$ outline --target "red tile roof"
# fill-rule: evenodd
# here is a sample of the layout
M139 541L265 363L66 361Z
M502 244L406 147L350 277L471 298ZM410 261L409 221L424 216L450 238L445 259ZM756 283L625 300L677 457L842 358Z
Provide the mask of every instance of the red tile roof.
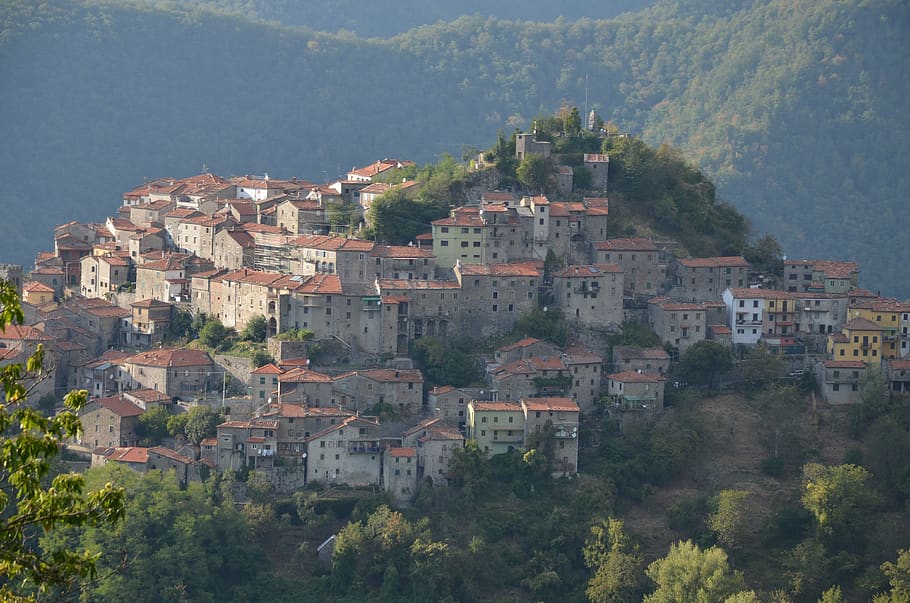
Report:
M594 243L595 249L601 251L657 251L657 248L651 240L644 238L619 238Z
M748 262L741 256L717 256L719 257L699 258L684 258L677 260L680 264L686 267L693 268L726 267L749 267Z
M210 367L214 364L207 351L187 348L158 348L137 354L123 361L126 364L131 364L143 366L162 367L172 368L177 367Z
M541 276L540 270L529 263L499 263L495 264L461 264L459 271L464 276L486 276L509 277L537 277Z
M390 456L394 458L397 457L417 457L416 448L407 447L405 448L389 448L388 451Z
M619 381L627 383L654 383L666 381L666 378L657 374L647 373L631 370L608 375L608 379L615 381Z
M554 277L563 278L592 278L602 276L608 273L622 273L623 269L619 266L614 264L597 264L595 265L571 265L560 271L553 274Z
M541 397L539 398L524 398L521 402L524 407L529 411L564 412L580 412L578 404L570 398L560 397Z
M139 416L145 412L141 407L125 399L122 395L105 398L100 398L94 401L120 417L126 417Z

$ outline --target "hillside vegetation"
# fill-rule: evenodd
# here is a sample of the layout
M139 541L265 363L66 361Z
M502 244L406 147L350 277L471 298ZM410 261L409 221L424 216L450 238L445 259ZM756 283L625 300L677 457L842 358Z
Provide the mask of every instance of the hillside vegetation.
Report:
M183 176L207 167L218 173L265 173L321 180L384 156L408 157L425 164L447 151L458 158L467 148L488 146L496 131L530 127L531 118L569 103L583 109L587 82L589 107L650 143L666 142L685 151L717 184L718 197L737 206L760 231L778 236L788 256L859 260L863 285L897 295L910 295L903 258L909 209L900 201L910 172L910 128L901 108L910 91L907 50L908 12L900 0L817 2L658 2L655 6L608 20L579 19L534 24L532 13L505 20L480 15L424 26L384 39L250 22L249 15L270 19L285 13L264 14L261 3L244 3L240 15L226 12L238 6L218 2L218 10L172 3L58 0L40 4L9 2L0 7L0 72L6 87L0 102L0 131L8 142L0 152L1 202L12 211L0 258L27 263L62 218L99 219L110 212L120 193L148 177Z

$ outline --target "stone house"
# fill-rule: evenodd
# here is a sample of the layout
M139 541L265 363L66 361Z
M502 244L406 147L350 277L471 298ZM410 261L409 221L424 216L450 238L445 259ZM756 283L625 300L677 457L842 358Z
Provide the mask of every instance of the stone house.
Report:
M110 397L116 395L124 378L124 373L119 363L131 356L132 354L111 349L106 351L100 356L88 362L78 364L71 367L73 376L71 384L72 388L84 389L88 391L90 397Z
M214 259L214 240L218 231L238 226L238 222L231 216L223 214L219 215L205 215L186 218L177 222L176 227L172 234L177 249L181 252L191 254L207 259Z
M175 201L167 199L163 199L152 202L148 202L131 205L129 207L129 221L138 226L147 228L154 225L160 225L164 223L165 215L176 207Z
M190 295L190 278L193 274L213 268L210 261L199 262L192 256L176 253L165 253L163 254L150 254L141 258L136 267L136 299L147 299L151 298L166 301L189 301Z
M646 348L641 348L629 346L613 346L613 372L618 373L630 371L638 371L651 374L666 375L669 370L671 359L669 354L662 347Z
M132 271L132 264L127 254L123 253L116 253L103 255L90 255L81 259L81 284L80 291L82 296L92 298L108 298L110 294L116 292L121 285L131 281Z
M578 460L578 433L580 408L572 399L561 397L545 397L541 398L522 398L521 407L524 417L524 446L528 447L535 443L542 448L552 447L553 477L577 474ZM550 443L545 440L534 442L540 435L553 438Z
M291 234L327 234L330 227L326 213L326 207L321 200L295 199L289 199L277 205L277 225L288 230Z
M278 429L276 437L277 443L277 456L282 457L301 459L306 450L306 441L311 435L337 424L354 415L349 411L339 408L314 408L303 405L282 402L273 405L259 418L277 421Z
M56 367L58 363L53 347L54 337L37 328L30 326L8 324L0 330L0 368L13 364L22 364L24 369L30 356L37 350L38 346L43 346L46 352L42 374L38 376L25 376L23 383L28 389L30 399L36 401L45 396L54 394L57 377Z
M459 314L461 287L457 281L382 279L376 281L376 289L381 297L382 311L382 334L384 351L395 351L406 355L408 341L425 336L445 337L456 332L459 326L456 321Z
M101 446L109 447L137 446L139 438L137 433L138 419L145 411L137 405L131 402L121 395L92 400L81 409L78 414L83 430L76 442L80 445L95 448Z
M312 435L307 441L307 481L318 481L328 484L346 484L350 486L367 486L380 484L382 461L381 435L379 421L357 416L351 416L338 423Z
M855 262L847 262L820 260L784 260L784 282L788 292L800 292L845 294L858 285L859 268Z
M376 243L370 241L333 236L315 235L303 235L293 240L295 260L292 266L294 274L310 275L319 273L337 274L344 283L373 283L375 274L371 253Z
M312 408L332 407L336 405L333 398L334 382L330 376L301 367L297 367L286 371L277 377L278 385L276 401L289 403L302 404Z
M683 354L689 347L706 338L707 326L706 318L707 310L704 304L698 303L685 303L677 302L662 297L649 300L649 326L659 336L661 341L673 347L679 355Z
M463 389L455 388L451 386L437 386L427 393L427 407L433 412L435 417L446 423L454 426L463 430L467 419L467 404L474 396Z
M721 257L677 259L672 262L670 268L671 288L667 296L677 301L692 302L718 301L725 289L747 287L750 266L742 256L723 256Z
M370 251L371 271L376 279L396 279L409 280L418 279L427 280L435 277L435 258L431 252L415 246L399 246L377 245Z
M860 360L867 363L878 364L884 356L883 351L886 330L877 324L865 318L857 317L844 324L841 333L828 334L826 350L831 357L837 360Z
M666 278L666 267L661 264L659 250L651 240L644 238L620 238L593 242L594 258L596 263L619 265L623 271L624 296L631 297L636 295L651 296L659 295L663 289Z
M630 370L608 375L608 394L613 405L624 410L644 410L655 411L663 408L664 398L665 377L661 375Z
M164 229L156 227L149 227L130 236L126 253L131 258L136 258L142 254L157 251L163 251L167 249L170 241L170 236Z
M863 387L868 377L868 365L860 360L843 360L837 359L819 362L815 368L814 374L822 396L825 401L833 405L861 403Z
M522 360L537 357L547 358L561 354L559 350L555 345L532 337L527 337L516 342L499 348L494 353L495 363L504 364L518 360Z
M256 418L248 421L227 421L217 426L217 439L216 462L219 469L224 470L237 470L244 466L254 469L274 466L274 458L277 448L277 441L278 421L261 418Z
M402 446L413 447L416 451L418 472L417 473L418 483L422 483L427 479L432 480L433 485L438 487L448 485L448 478L451 460L455 450L464 448L464 437L458 429L439 418L429 418L402 433Z
M213 240L213 262L217 267L235 270L254 266L255 241L251 235L241 228L228 228L217 231Z
M382 478L384 489L395 502L400 505L407 505L416 494L418 485L418 461L416 447L392 447L385 450L383 457L383 465Z
M151 299L145 299L130 304L131 310L131 323L132 329L131 340L133 345L139 345L148 347L163 340L164 336L168 333L172 319L173 305L167 302Z
M556 303L567 319L583 327L599 329L616 329L624 322L623 301L624 275L619 265L609 264L598 264L596 265L571 265L564 269L553 274L553 292Z
M591 175L591 182L590 189L595 190L607 191L608 186L609 156L605 154L593 154L585 153L583 156L583 166Z
M102 299L95 299L72 297L65 302L67 308L73 312L74 322L98 337L99 346L93 352L100 353L111 346L128 345L131 331L130 319L131 315L130 310L116 306Z
M386 405L396 410L399 414L406 415L421 411L423 398L423 377L419 370L407 369L368 369L353 371L336 376L333 380L333 400L341 407L356 411L369 411L377 405Z
M197 464L195 460L163 446L158 446L147 449L147 470L159 470L165 473L174 470L178 483L185 485L190 482L200 480Z
M277 379L287 371L272 363L268 363L251 371L250 378L250 396L256 403L263 404L268 400L274 398L277 403L281 401L277 399L279 383Z
M889 388L892 393L903 394L903 395L910 394L910 359L890 359L885 362L885 374Z
M460 310L457 314L463 332L473 332L480 336L486 336L508 329L519 316L537 307L537 290L541 277L541 270L533 263L471 265L458 262L455 267L455 274L461 289L461 297L458 304Z
M189 400L205 394L210 383L221 380L222 376L221 372L215 371L215 365L208 353L203 350L184 348L156 348L132 356L121 361L123 369L126 389L145 388L154 389L167 395L185 400Z

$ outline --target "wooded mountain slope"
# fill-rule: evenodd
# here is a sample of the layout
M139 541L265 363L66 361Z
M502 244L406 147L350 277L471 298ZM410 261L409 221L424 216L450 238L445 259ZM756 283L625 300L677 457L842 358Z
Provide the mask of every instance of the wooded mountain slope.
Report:
M566 102L584 107L586 74L589 102L606 118L653 143L667 142L680 147L717 180L719 193L751 218L757 231L777 234L790 257L852 258L861 262L861 284L888 294L910 295L910 281L903 257L910 212L901 200L910 172L910 127L902 109L910 89L907 37L910 12L901 0L816 2L659 2L655 7L609 20L585 19L544 24L473 16L415 29L385 40L258 24L238 16L169 4L166 10L146 2L57 1L40 4L7 3L0 7L0 79L0 133L6 143L0 150L0 201L10 214L0 247L2 259L27 263L38 248L49 246L52 225L71 219L98 219L113 212L120 193L148 177L183 176L206 167L220 174L260 173L321 179L380 157L399 156L427 163L446 151L460 157L464 146L489 147L498 129L528 128L532 117Z

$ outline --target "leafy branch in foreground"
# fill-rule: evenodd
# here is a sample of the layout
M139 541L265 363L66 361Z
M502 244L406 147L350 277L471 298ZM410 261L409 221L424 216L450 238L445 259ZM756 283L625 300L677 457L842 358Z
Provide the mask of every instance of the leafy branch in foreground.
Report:
M83 390L69 392L64 399L65 410L50 418L26 404L28 392L25 382L32 378L40 378L44 356L44 349L40 346L22 363L14 363L0 368L0 384L4 396L0 408L0 584L0 601L37 601L48 593L75 590L83 580L95 578L98 553L75 552L62 547L42 551L36 544L39 534L64 526L97 525L117 521L123 516L125 492L109 483L97 491L85 492L83 476L73 473L59 474L50 479L52 462L64 441L77 435L82 429L76 412L87 403L87 392ZM0 281L0 330L24 322L16 290L4 281Z

